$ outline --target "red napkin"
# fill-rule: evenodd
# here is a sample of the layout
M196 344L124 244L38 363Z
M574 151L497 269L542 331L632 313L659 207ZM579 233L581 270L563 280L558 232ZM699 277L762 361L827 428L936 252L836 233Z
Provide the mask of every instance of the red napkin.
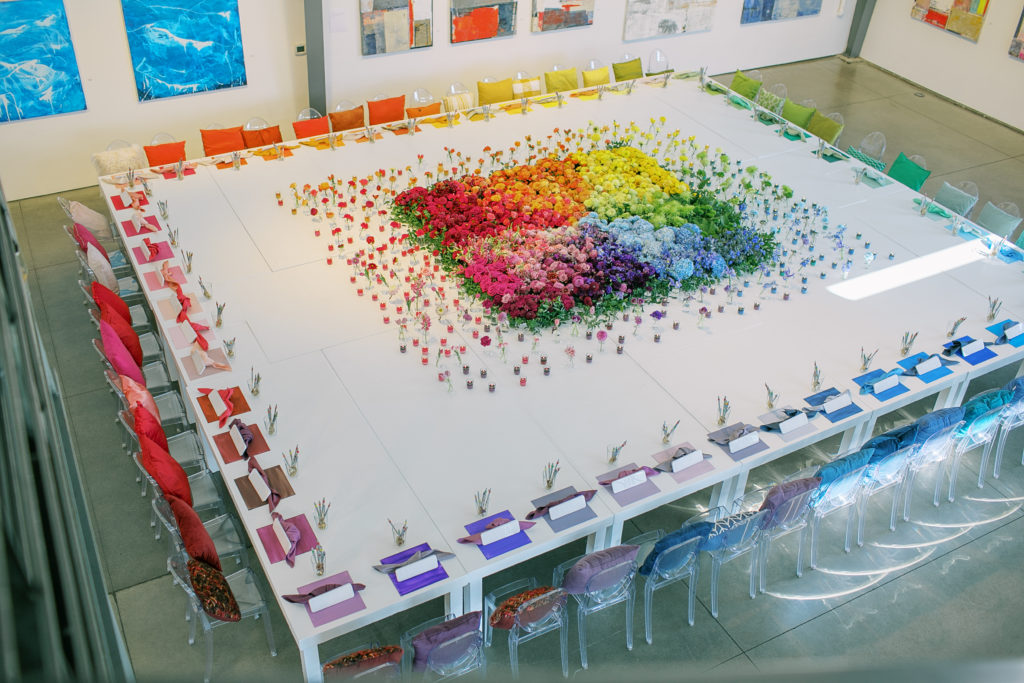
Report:
M143 240L146 247L149 253L149 260L151 261L157 257L159 253L159 246L152 244L151 240L148 237Z
M234 392L234 388L218 389L218 393L223 400L226 406L225 412L218 416L219 420L219 427L223 428L225 425L228 419L232 414L234 407L231 401L231 398ZM209 394L214 390L206 388L202 388L198 391L205 396Z

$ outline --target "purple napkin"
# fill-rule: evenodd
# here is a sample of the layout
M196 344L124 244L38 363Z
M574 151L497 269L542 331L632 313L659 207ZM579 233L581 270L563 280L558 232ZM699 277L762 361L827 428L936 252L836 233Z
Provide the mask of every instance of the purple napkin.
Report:
M301 514L283 521L299 529L300 537L295 546L295 556L306 553L318 544L318 540L305 515ZM270 524L257 529L257 533L263 545L271 564L285 560L290 549L282 548ZM285 523L286 534L288 528Z
M327 583L319 586L303 593L281 595L282 599L293 604L307 604L313 598L345 585L344 583ZM352 583L353 591L357 593L365 588L365 584Z
M301 530L295 525L285 520L281 514L276 512L271 512L271 516L273 520L279 520L283 529L291 544L284 558L289 567L294 567L297 548L302 536Z
M475 543L486 559L491 559L517 548L528 544L532 541L525 532L536 524L532 522L519 521L520 532L486 545L480 545L480 534L485 530L498 525L498 521L510 521L515 518L508 509L488 517L473 522L464 526L470 536L458 539L460 543Z
M357 591L352 599L336 604L316 612L312 612L306 603L305 609L314 627L319 627L325 624L365 609L365 604L357 588ZM352 582L349 572L344 571L334 575L320 579L297 589L300 594L310 592L321 586L328 585L338 585ZM362 584L353 584L354 589Z
M398 593L403 596L449 577L440 561L435 569L413 577L401 582L397 580L395 573L388 574ZM380 564L399 564L418 552L431 550L429 544L424 543L417 546L412 547L380 560Z

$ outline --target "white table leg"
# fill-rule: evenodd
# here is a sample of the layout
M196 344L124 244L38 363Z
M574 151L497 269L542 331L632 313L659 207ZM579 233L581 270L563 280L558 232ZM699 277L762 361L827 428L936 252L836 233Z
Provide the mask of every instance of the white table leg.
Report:
M319 651L318 644L313 643L306 645L300 645L300 655L304 677L306 683L323 683L323 678L322 668L319 657Z
M482 580L474 580L465 585L463 590L464 602L464 607L467 612L478 611L483 609L482 598Z
M458 586L445 595L445 613L457 616L464 614L463 597L465 586Z
M622 540L622 534L625 521L617 516L607 531L607 539L604 547L607 548L616 546L621 544Z

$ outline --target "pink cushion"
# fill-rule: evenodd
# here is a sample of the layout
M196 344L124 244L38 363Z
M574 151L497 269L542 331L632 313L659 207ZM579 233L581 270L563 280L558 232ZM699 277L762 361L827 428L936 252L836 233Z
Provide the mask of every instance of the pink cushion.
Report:
M114 330L131 355L136 364L141 367L143 358L143 354L139 337L132 328L130 324L123 318L111 307L104 305L101 309L101 320L107 322Z
M87 263L95 276L96 280L112 291L119 291L119 283L108 260L100 250L93 244L89 243L86 250L87 259Z
M87 253L87 246L92 243L109 262L109 255L90 229L85 226L75 222L72 234L82 251Z
M130 353L110 324L101 319L100 326L100 332L103 349L108 361L116 372L120 375L124 375L129 377L145 387L145 381L141 369L135 362Z
M146 388L127 376L123 375L119 375L120 385L130 410L137 405L143 405L159 422L160 418L159 411L151 394Z

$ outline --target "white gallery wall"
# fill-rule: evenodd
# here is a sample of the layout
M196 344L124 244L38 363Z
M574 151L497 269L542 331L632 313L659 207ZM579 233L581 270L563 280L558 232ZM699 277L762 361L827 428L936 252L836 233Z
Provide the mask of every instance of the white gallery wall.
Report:
M877 0L861 52L864 59L920 85L1019 129L1024 129L1024 63L1007 55L1011 39L1024 6L1024 0L1000 0L990 2L977 44L910 17L912 3L889 0Z
M248 84L244 87L225 89L207 93L139 102L119 0L64 0L87 105L86 111L0 124L0 180L8 201L96 184L96 177L89 157L116 138L147 145L156 132L166 132L185 142L188 157L203 156L199 129L215 122L240 126L253 115L284 124L283 132L291 133L289 123L307 101L306 58L294 56L295 46L305 43L303 0L239 0L239 12Z

